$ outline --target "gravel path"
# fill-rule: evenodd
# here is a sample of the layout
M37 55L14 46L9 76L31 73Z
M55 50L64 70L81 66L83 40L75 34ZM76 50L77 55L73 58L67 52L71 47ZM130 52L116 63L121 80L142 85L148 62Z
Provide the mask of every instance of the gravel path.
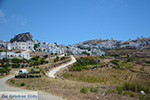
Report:
M7 80L14 77L14 75L10 75L10 76L5 77L1 79L0 80L0 92L6 91L9 92L10 91L11 92L15 91L13 92L20 92L18 91L27 92L32 92L34 91L29 90L22 89L11 87L10 87L4 83L7 81ZM65 100L60 97L54 96L48 93L47 93L40 91L35 91L36 92L38 92L38 100Z
M76 60L72 54L71 56L70 56L72 60L68 63L66 64L64 64L51 70L47 75L50 77L55 78L55 76L54 76L56 72L62 68L67 67L67 66L72 64L76 62Z

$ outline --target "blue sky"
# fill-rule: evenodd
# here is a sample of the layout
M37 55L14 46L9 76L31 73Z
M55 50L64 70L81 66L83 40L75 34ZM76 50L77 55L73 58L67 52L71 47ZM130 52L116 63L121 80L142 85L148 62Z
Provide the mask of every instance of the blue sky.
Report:
M36 39L52 43L56 42L60 44L72 44L80 42L87 40L103 38L101 39L109 39L113 38L117 40L122 40L135 39L140 36L149 37L150 35L150 0L0 0L0 39L9 40L16 34L27 32L29 32L33 35L33 39Z

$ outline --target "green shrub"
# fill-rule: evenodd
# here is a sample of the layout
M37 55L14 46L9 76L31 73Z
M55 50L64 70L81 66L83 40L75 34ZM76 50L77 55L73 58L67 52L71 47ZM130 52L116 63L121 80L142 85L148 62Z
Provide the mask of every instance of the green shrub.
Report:
M0 50L0 52L3 52L3 50Z
M127 58L128 63L129 62L132 62L134 60L131 58Z
M70 69L70 70L75 71L81 71L83 69L88 69L87 65L92 65L97 64L96 60L89 58L79 57L81 58L77 59L77 61Z
M16 82L14 81L16 80L12 79L9 81L13 84Z
M91 87L90 90L90 92L98 92L98 88L95 88Z
M2 73L6 73L6 69L5 68L1 68L0 71L1 74L2 72L1 76L2 75L4 74Z
M102 59L101 60L105 59L105 56L103 55L98 57Z
M126 95L130 92L126 91L123 91L122 94L124 95Z
M143 94L141 94L140 97L141 100L150 100L150 95L148 94L149 95Z
M42 64L46 63L46 58L44 57L40 59L40 63Z
M123 90L131 91L135 92L139 92L140 93L142 91L147 92L145 93L149 93L150 91L150 90L149 86L141 85L143 84L133 83L124 83L123 86Z
M80 90L81 93L87 93L88 91L89 90L85 87L82 87Z
M63 77L67 78L70 77L75 77L75 75L70 73L67 73L63 74Z
M19 84L21 85L19 86L25 86L25 83L23 82Z
M111 91L117 93L117 90L116 89L112 89Z
M46 74L43 68L40 67L39 70L44 74L42 75L46 75Z
M22 67L23 69L25 65L21 65Z
M35 56L30 59L36 61L39 59L39 56Z
M117 60L111 60L110 62L116 65L118 65L119 61Z
M143 65L140 69L140 71L144 71L144 67Z
M63 56L63 57L60 58L60 60L65 60L67 58Z
M123 92L123 88L121 86L117 86L116 89L119 95L120 94Z
M135 93L134 92L130 92L130 96L133 97L135 96Z
M150 64L150 61L146 61L144 62Z
M15 63L11 65L14 67L20 67L20 64Z
M145 100L146 100L146 96L142 94L140 95L140 99Z
M30 65L27 64L24 66L28 67Z
M117 53L116 54L112 54L109 56L119 57L119 54Z
M83 68L84 70L87 69L89 68L86 66L79 66L75 65L71 67L70 70L73 71L81 71Z
M47 58L48 56L49 55L45 55L44 58Z

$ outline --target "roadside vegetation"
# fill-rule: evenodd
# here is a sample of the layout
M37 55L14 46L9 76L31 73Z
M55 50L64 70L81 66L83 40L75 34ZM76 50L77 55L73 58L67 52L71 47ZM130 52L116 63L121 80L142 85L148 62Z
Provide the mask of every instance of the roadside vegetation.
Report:
M62 57L58 57L58 56L52 61L56 62L65 60L69 58L69 57L64 56Z
M73 71L79 71L84 70L89 68L88 65L94 65L98 64L96 61L96 60L88 58L87 58L82 57L78 58L76 63L72 66L71 66L70 70Z

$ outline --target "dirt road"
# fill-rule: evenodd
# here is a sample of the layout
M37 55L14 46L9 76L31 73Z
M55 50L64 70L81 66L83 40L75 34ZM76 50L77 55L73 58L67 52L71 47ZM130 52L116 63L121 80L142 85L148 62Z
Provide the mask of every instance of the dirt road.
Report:
M67 63L55 68L50 71L47 75L52 78L55 78L55 76L54 76L56 72L62 68L67 67L67 66L72 64L76 62L76 60L73 55L69 56L71 57L71 61Z

